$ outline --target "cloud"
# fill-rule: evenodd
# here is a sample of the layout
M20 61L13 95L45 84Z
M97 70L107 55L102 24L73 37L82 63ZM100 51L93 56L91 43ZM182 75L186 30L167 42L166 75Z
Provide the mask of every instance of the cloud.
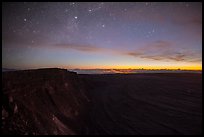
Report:
M67 43L65 44L55 44L55 48L60 48L69 49L73 49L78 51L89 52L99 52L104 50L105 49L94 46L90 45L86 44L88 45L76 44Z
M164 54L162 53L154 55L142 55L141 58L151 59L156 60L162 60L171 61L169 60L178 61L187 61L188 59L188 54L181 53L177 53L171 52L168 54Z
M136 52L128 52L125 54L132 56L137 56L135 57L142 55L143 55L143 53L135 51Z
M155 41L145 46L134 51L131 51L125 52L126 55L135 57L139 58L156 60L173 61L180 61L195 62L199 62L203 60L201 60L201 56L198 52L186 49L178 50L178 48L173 45L173 43L168 41L158 40L160 41Z

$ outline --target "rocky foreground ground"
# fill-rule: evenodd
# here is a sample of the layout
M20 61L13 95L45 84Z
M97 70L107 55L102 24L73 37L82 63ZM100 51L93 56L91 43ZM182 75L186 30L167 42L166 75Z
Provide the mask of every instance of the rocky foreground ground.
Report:
M49 68L49 69L26 70L10 72L3 72L2 76L2 134L45 135L70 135L79 134L88 135L92 134L96 135L107 134L127 134L145 135L158 134L173 135L182 134L186 135L201 134L202 130L202 74L124 74L90 75L79 75L73 72L70 72L64 69Z

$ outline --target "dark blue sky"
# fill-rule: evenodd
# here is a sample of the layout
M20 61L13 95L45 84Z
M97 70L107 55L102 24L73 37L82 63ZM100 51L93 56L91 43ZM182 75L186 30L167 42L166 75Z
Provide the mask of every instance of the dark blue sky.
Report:
M23 69L30 68L51 67L74 68L165 68L201 69L202 69L202 3L186 3L182 2L170 3L147 3L140 2L118 3L114 2L110 3L104 2L97 3L93 2L65 3L44 2L34 3L27 2L25 3L3 3L2 38L3 60L3 67Z

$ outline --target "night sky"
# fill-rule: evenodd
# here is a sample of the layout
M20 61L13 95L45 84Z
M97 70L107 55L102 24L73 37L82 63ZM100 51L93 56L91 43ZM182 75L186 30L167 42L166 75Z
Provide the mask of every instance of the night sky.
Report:
M62 3L50 2L41 2L37 3L24 2L20 3L3 3L2 8L2 64L4 68L23 69L49 67L55 67L71 69L78 68L82 69L101 68L162 68L175 69L179 68L184 69L202 69L202 3L186 3L182 2L168 3L148 3L139 2L119 3L114 2L110 3L104 2L97 3L93 2L71 2L73 3L66 2Z

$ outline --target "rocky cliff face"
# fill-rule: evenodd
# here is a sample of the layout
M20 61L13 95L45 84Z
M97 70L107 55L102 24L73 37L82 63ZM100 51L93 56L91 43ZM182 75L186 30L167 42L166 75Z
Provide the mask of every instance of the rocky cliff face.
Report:
M3 72L2 82L3 90L2 95L3 99L2 104L2 133L5 134L46 134L55 134L59 135L68 134L83 134L87 131L84 120L86 116L87 107L90 101L86 95L85 96L85 91L81 84L76 73L72 72L62 69L50 68L52 69L47 69L27 70L11 72Z

